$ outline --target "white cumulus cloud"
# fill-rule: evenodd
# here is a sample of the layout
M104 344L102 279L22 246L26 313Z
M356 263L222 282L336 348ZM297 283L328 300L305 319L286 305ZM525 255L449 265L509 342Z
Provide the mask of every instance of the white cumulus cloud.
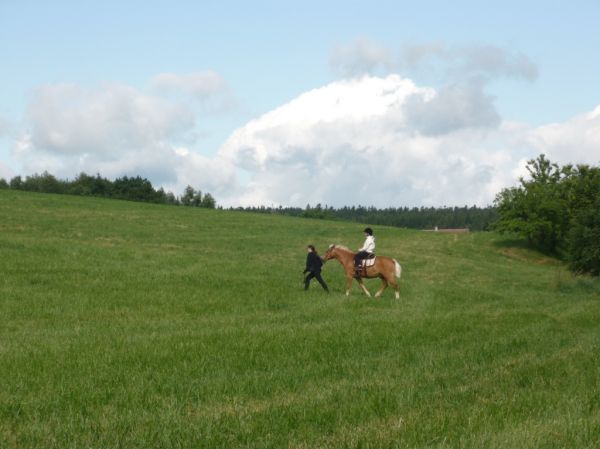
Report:
M28 137L33 146L51 153L67 155L84 154L92 154L119 157L123 152L153 146L158 142L162 142L180 134L193 126L194 116L185 108L154 96L147 95L131 87L119 84L108 85L92 89L88 89L72 84L60 84L40 87L35 91L27 112L27 121L30 127Z
M252 204L278 204L302 206L319 202L336 206L358 204L379 206L424 205L489 204L498 190L511 180L516 160L524 156L505 145L509 131L501 124L492 107L478 95L459 95L418 87L412 81L391 74L385 78L365 77L339 81L309 92L251 122L233 133L220 149L219 155L244 170L248 179L242 190L234 192L224 200L231 203ZM454 108L458 103L463 110L457 122ZM485 119L480 124L475 119L481 111ZM418 107L410 102L420 101Z
M150 83L150 90L158 94L174 96L179 99L192 100L201 105L204 110L212 112L220 112L230 110L236 106L236 101L226 81L217 73L213 71L204 71L181 74L169 72L170 73L162 73L154 77Z
M192 105L164 91L173 89L196 102L195 81L186 76L165 75L156 77L147 91L120 84L112 84L91 88L68 84L42 86L34 93L24 120L26 126L13 145L13 157L24 167L24 174L40 173L46 170L60 177L72 177L82 171L109 177L141 175L177 194L188 184L214 195L219 204L226 206L278 205L303 207L307 204L397 206L488 205L502 188L513 185L524 172L525 162L543 152L556 162L598 164L600 160L600 108L562 123L550 124L536 128L501 117L495 109L494 100L484 89L486 83L452 83L437 89L419 86L409 79L392 73L386 77L366 76L340 80L307 92L235 130L214 155L201 154L197 149L196 126L201 117ZM0 163L0 177L11 169Z
M441 88L433 95L415 94L410 97L404 106L407 117L408 125L423 134L434 136L448 133L457 130L467 128L487 128L499 126L501 119L493 104L494 98L484 92L483 84L475 81L470 83L445 86Z
M593 165L600 165L600 105L592 111L579 115L563 123L555 123L542 126L532 132L528 139L528 144L540 153L544 153L553 161L561 164L572 163L583 163Z
M345 77L359 76L368 73L373 73L381 69L393 70L397 63L392 52L377 42L365 36L362 36L357 38L349 44L339 45L334 48L330 58L330 66L334 72Z
M215 93L227 90L227 86L224 79L220 75L213 71L208 71L204 72L199 72L183 74L173 73L162 73L154 77L151 81L151 87L155 89L170 92L183 93L188 94L201 99L205 98Z
M497 78L514 78L532 81L538 77L538 69L535 63L526 55L520 52L491 45L449 46L440 42L414 44L406 43L397 49L390 49L370 38L362 36L347 44L339 45L333 49L330 59L330 65L334 73L346 77L378 74L391 72L436 74L447 82L477 78L487 80Z
M17 139L13 149L14 158L22 165L26 174L48 171L63 178L72 177L81 172L98 173L109 178L138 175L149 178L153 183L169 187L179 193L186 184L207 186L215 189L232 181L232 170L227 163L217 158L213 160L197 155L191 151L180 151L196 140L197 113L184 102L162 96L152 91L147 92L125 85L117 83L88 88L73 84L58 84L39 87L33 94L25 116L26 128ZM174 78L158 76L162 80Z

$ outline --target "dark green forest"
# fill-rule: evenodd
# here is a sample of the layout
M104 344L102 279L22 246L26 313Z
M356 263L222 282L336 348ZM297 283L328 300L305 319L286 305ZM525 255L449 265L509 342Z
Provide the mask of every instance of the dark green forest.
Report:
M231 210L236 210L260 213L285 215L308 218L351 221L362 223L418 229L448 229L467 228L472 231L490 230L491 226L498 218L496 208L491 206L481 208L476 206L450 207L416 207L412 208L404 207L379 209L374 207L355 206L338 208L317 204L314 208L308 205L304 209L300 208L282 207L277 208L267 207L260 207L238 208Z

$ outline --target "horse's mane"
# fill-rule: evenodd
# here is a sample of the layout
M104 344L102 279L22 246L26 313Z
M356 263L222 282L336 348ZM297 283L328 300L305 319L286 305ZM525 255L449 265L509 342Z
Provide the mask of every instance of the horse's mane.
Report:
M347 247L343 245L339 244L334 244L336 245L332 245L336 247L334 248L338 248L349 252L354 252Z

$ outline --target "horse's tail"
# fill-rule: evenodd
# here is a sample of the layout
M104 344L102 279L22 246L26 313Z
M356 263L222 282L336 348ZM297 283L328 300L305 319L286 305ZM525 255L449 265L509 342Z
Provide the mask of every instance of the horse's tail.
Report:
M398 278L400 278L402 271L401 265L394 259L393 259L395 267L395 276Z

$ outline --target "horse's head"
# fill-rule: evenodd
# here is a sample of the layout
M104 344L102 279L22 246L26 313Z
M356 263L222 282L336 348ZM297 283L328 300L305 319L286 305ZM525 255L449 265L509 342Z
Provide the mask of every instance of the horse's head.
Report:
M335 257L335 248L336 248L334 244L331 244L325 253L323 257L323 260L326 261L331 259Z

